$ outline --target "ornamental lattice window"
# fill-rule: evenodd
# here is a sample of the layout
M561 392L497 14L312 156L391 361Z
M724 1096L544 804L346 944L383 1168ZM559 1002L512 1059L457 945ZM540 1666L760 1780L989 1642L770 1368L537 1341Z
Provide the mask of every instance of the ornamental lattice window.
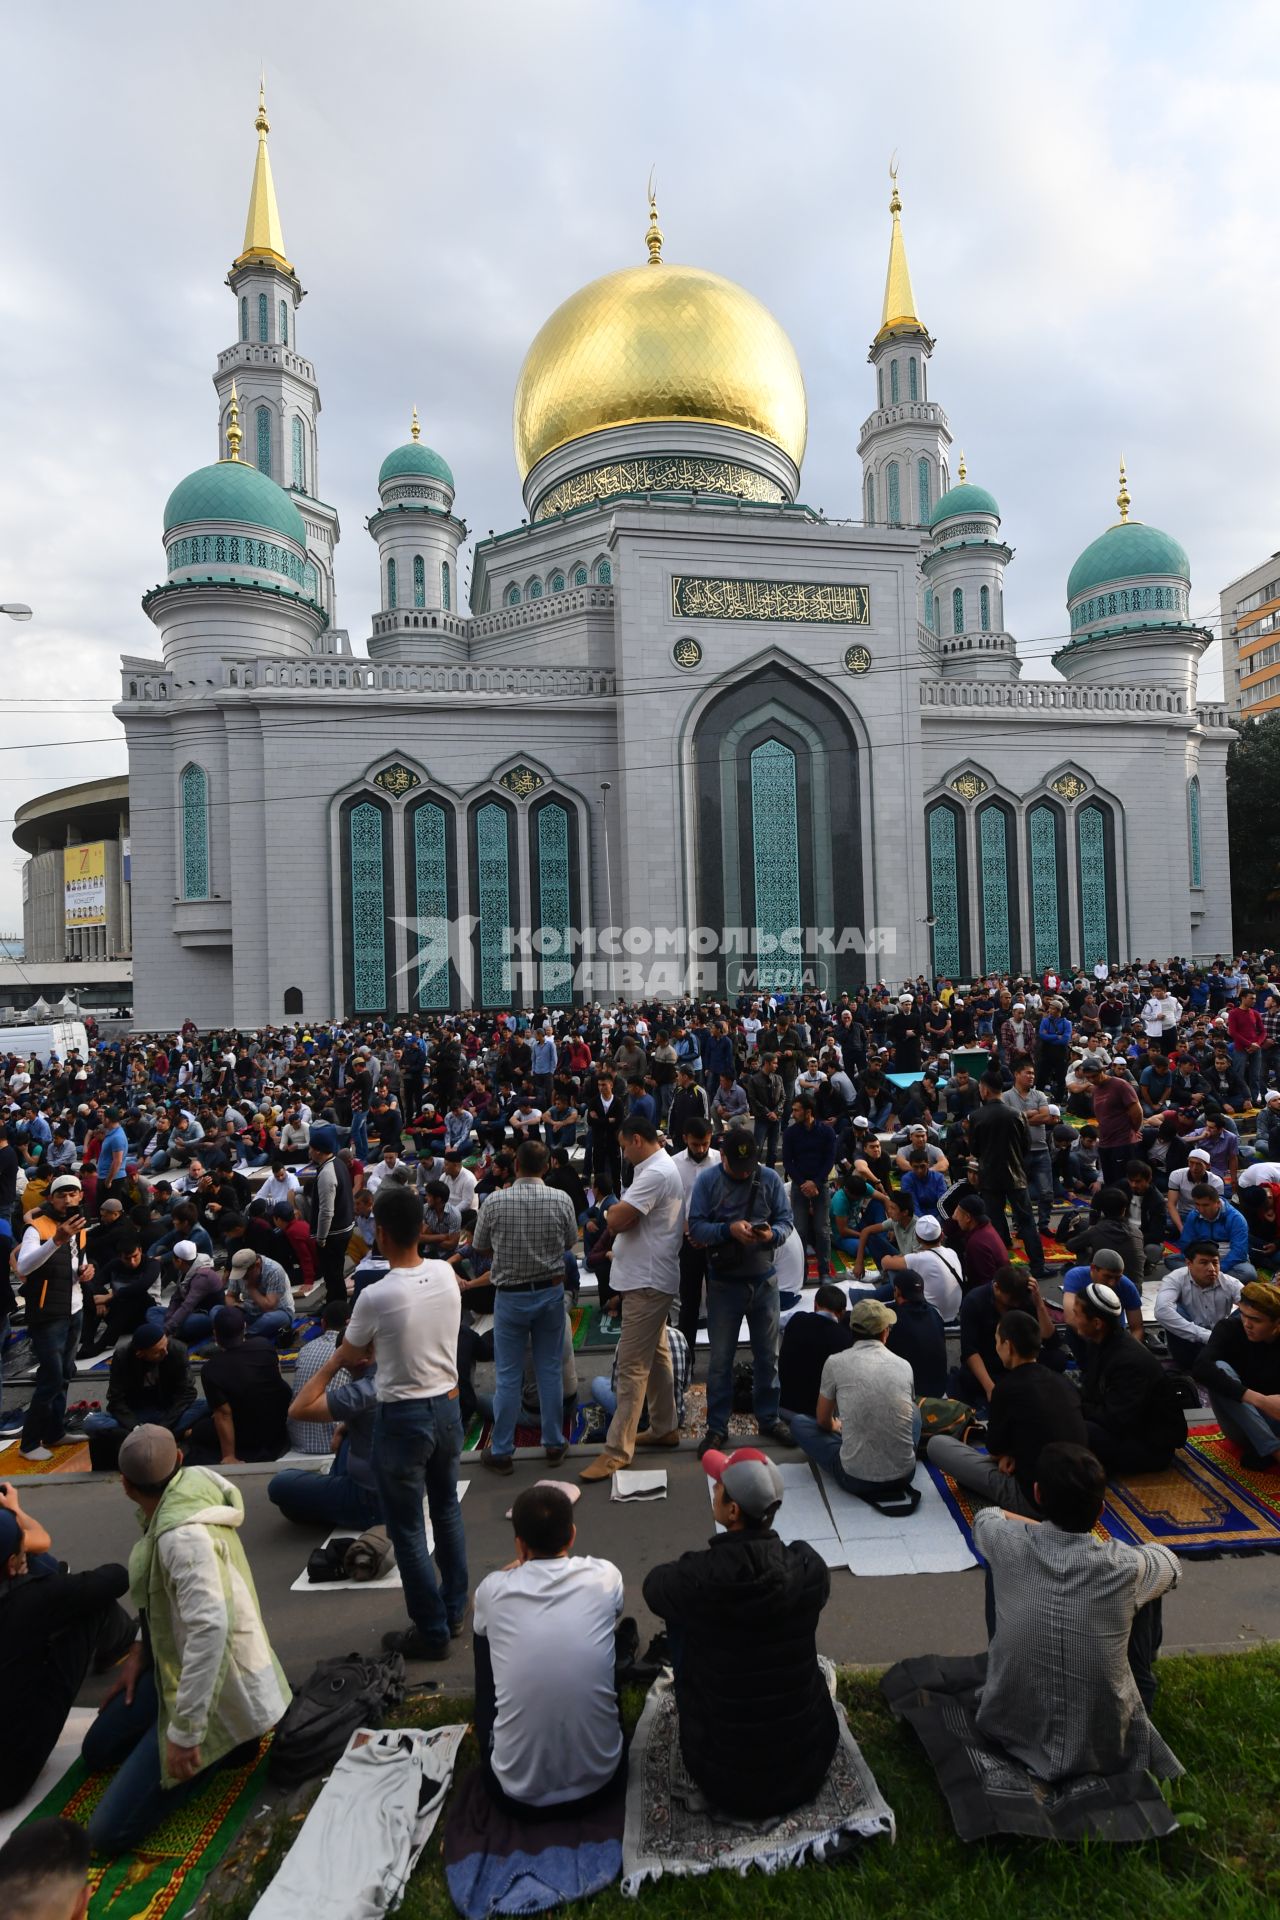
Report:
M921 457L917 463L918 521L923 525L929 522L931 507L931 479L928 459ZM911 364L914 370L915 364L912 360Z
M451 571L449 562L444 560L441 564L441 607L446 611L451 610Z
M1201 813L1201 796L1199 778L1193 775L1188 784L1188 812L1190 867L1190 883L1193 888L1202 888Z
M957 586L953 591L952 598L952 610L953 634L960 635L965 631L964 590Z
M387 605L389 609L396 610L398 603L398 592L397 565L394 558L388 558L386 574L387 580Z
M757 965L767 969L771 985L786 991L800 990L802 960L787 955L781 937L801 924L796 756L783 742L771 738L751 751L750 763L755 910L754 921L761 934Z
M247 342L249 338L249 305L247 296L242 296L240 302L240 338L242 342Z
M510 871L509 818L507 809L494 801L479 807L475 819L480 989L481 1007L510 1006L512 995L510 948L512 921Z
M192 763L183 769L180 779L182 883L182 898L186 900L207 899L210 890L209 794L207 773L199 765Z
M255 417L257 464L259 470L269 476L271 472L271 417L269 408L262 406L256 409Z
M900 400L900 389L899 364L896 358L890 364L890 398L891 404L897 405Z
M1030 860L1030 900L1032 927L1033 971L1039 975L1060 970L1060 899L1059 818L1055 810L1046 804L1032 808L1028 817L1028 833Z
M919 393L918 362L914 356L909 359L909 397L912 402L918 401Z
M937 805L928 813L929 899L932 920L933 971L935 978L958 978L961 973L961 929L958 832L955 810L947 805Z
M978 837L984 972L1011 972L1013 965L1009 887L1008 824L1003 807L989 805L978 815Z
M415 608L424 608L426 604L425 569L424 557L416 554L413 558L413 604Z
M294 414L291 427L292 443L292 486L299 491L306 491L305 452L304 426L301 416Z
M889 462L886 475L887 487L887 517L889 525L896 526L901 524L901 502L900 471L898 462Z
M988 585L982 585L980 589L980 627L983 632L991 631L991 612L990 591Z
M258 295L258 338L260 343L269 343L269 306L267 294L263 292Z
M1107 959L1109 946L1108 875L1106 821L1101 808L1094 803L1080 809L1077 818L1077 841L1079 866L1081 951L1082 963L1087 968Z
M450 1003L448 865L448 821L443 808L431 801L418 806L412 817L415 906L418 946L418 980L415 1003L421 1011L445 1011Z
M281 345L288 345L288 311L287 302L282 299L279 303L278 311L279 319L279 332Z
M386 1002L386 929L383 813L373 802L362 802L351 809L349 823L350 934L352 962L353 1012L384 1011Z
M572 909L570 859L570 824L567 809L556 801L543 806L536 815L536 851L539 897L539 924L544 933L560 936L541 966L540 996L547 1005L565 1006L571 1004L573 971L571 939Z

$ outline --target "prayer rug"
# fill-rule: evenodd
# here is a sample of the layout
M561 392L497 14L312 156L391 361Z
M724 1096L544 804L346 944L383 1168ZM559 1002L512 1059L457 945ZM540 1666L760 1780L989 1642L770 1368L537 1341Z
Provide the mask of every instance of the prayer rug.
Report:
M139 1850L105 1862L95 1858L90 1869L90 1920L160 1920L173 1910L184 1913L252 1811L265 1783L265 1754L269 1741L264 1740L255 1760L239 1768L215 1772L202 1792L168 1817ZM79 1759L26 1822L58 1816L85 1826L112 1778L110 1773L89 1773Z
M17 1446L6 1448L0 1459L0 1470L5 1478L12 1478L70 1472L89 1472L90 1466L88 1442L76 1438L53 1449L51 1458L45 1462L29 1461L22 1458Z
M575 1318L573 1343L576 1351L612 1351L616 1348L621 1332L621 1320L603 1317L597 1302L581 1303L574 1311L574 1316L581 1316L580 1322Z
M493 1424L492 1420L478 1414L473 1419L465 1435L463 1449L464 1454L482 1450L491 1440ZM517 1422L514 1443L516 1448L542 1448L541 1427L536 1424L528 1424L522 1419ZM580 1408L575 1410L567 1438L569 1445L577 1444L581 1440L586 1421L585 1410Z
M1238 1448L1214 1425L1195 1428L1169 1468L1158 1473L1128 1475L1110 1482L1097 1535L1131 1544L1161 1544L1183 1558L1280 1552L1280 1473L1254 1473L1241 1464ZM972 1546L971 1522L978 1501L932 1466L928 1469Z
M894 1817L856 1743L838 1703L839 1741L825 1781L813 1800L776 1819L743 1821L713 1809L689 1776L681 1754L674 1682L665 1672L652 1685L630 1750L623 1852L622 1893L634 1897L646 1881L668 1875L697 1878L720 1868L743 1876L752 1866L768 1874L807 1862L829 1860L854 1852L861 1841L895 1832Z
M971 1658L924 1657L900 1662L885 1673L880 1686L894 1717L912 1725L934 1769L960 1839L967 1842L1007 1834L1074 1842L1088 1840L1131 1845L1173 1833L1179 1825L1152 1775L1144 1771L1082 1776L1049 1785L977 1730L977 1702L988 1664L986 1654Z
M833 1247L831 1254L831 1268L836 1275L853 1272L854 1258ZM805 1284L817 1284L817 1265L816 1254L806 1253Z
M691 1383L686 1391L684 1417L681 1427L681 1434L699 1441L707 1432L706 1401L706 1384ZM732 1413L729 1422L729 1437L737 1441L757 1437L756 1422L751 1414Z
M520 1819L495 1804L477 1767L464 1777L450 1803L443 1836L443 1860L449 1893L459 1913L473 1920L500 1913L537 1913L597 1893L617 1879L622 1867L626 1790L625 1775L597 1808L562 1818Z

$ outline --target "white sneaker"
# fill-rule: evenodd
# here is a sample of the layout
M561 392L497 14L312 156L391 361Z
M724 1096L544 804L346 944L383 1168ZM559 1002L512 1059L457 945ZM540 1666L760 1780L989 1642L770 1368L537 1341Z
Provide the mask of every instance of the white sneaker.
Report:
M43 1446L38 1446L30 1450L20 1449L20 1457L26 1461L40 1463L53 1459L53 1454L51 1450Z

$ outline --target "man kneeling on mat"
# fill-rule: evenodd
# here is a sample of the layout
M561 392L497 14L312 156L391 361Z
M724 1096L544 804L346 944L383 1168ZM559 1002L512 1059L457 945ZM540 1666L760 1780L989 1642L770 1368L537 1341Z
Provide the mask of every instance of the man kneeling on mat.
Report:
M517 1557L506 1567L487 1576L476 1589L474 1606L475 1724L485 1785L498 1805L523 1818L557 1817L588 1810L608 1793L626 1766L615 1679L615 1631L624 1601L623 1576L609 1560L571 1556L576 1538L572 1496L558 1485L541 1481L518 1494L511 1509Z
M784 1493L778 1468L759 1450L744 1446L728 1456L712 1449L701 1461L714 1486L713 1515L723 1531L702 1548L651 1570L642 1587L646 1606L665 1621L671 1647L681 1752L692 1779L718 1810L751 1820L784 1814L814 1798L828 1772L839 1737L838 1721L816 1651L816 1626L830 1593L830 1574L821 1557L806 1542L784 1543L771 1527Z

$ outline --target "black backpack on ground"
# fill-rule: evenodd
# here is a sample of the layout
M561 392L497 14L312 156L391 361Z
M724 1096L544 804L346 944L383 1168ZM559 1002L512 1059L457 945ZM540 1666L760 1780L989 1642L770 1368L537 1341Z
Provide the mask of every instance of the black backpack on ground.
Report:
M404 1658L397 1652L368 1660L354 1653L321 1661L295 1695L277 1727L269 1753L268 1776L275 1784L289 1789L330 1770L343 1753L353 1733L360 1728L380 1729L387 1711L401 1702L407 1690Z

